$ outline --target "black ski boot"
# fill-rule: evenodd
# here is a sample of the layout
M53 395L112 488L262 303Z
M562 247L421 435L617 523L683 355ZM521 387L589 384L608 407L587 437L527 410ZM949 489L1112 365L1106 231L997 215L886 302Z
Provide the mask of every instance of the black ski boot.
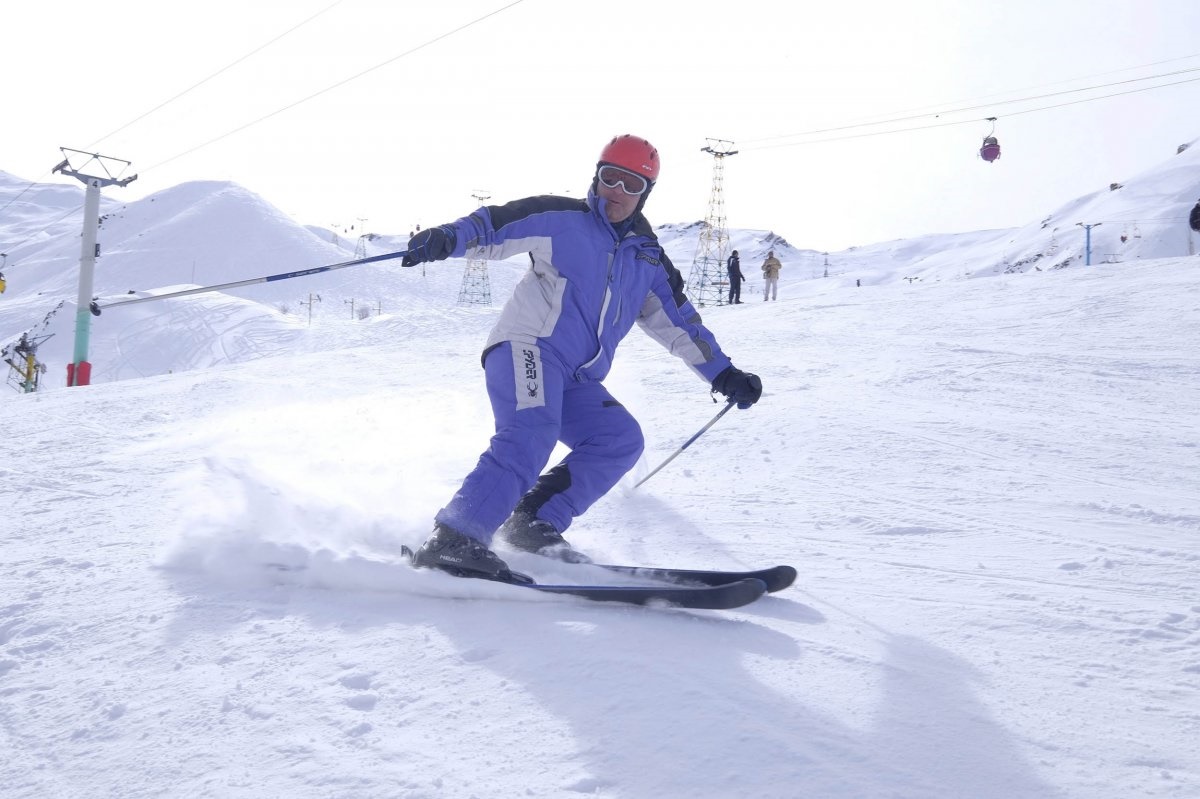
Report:
M435 568L457 576L495 580L505 582L525 582L529 579L513 573L504 561L480 542L441 523L437 523L431 536L412 557L412 564L418 568Z
M519 510L514 512L501 528L499 532L502 538L514 549L537 554L569 563L580 564L593 563L592 559L572 547L550 523L533 517L525 512Z

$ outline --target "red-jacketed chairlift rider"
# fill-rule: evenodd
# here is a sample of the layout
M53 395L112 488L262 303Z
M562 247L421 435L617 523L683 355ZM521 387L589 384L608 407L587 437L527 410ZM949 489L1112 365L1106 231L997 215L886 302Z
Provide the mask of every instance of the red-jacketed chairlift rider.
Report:
M757 402L762 392L760 377L734 368L683 292L684 281L665 253L642 210L659 174L659 152L644 139L622 134L603 147L586 200L542 195L479 209L453 223L427 229L412 237L403 266L461 256L474 249L476 256L497 261L528 252L532 264L510 297L487 341L482 360L496 428L486 451L446 506L436 514L433 533L415 555L413 563L462 576L509 580L509 567L489 548L497 531L511 547L577 563L590 560L561 537L573 521L612 488L635 465L643 451L643 436L637 421L603 386L616 348L635 322L718 392L745 409ZM572 450L561 462L539 477L558 440Z

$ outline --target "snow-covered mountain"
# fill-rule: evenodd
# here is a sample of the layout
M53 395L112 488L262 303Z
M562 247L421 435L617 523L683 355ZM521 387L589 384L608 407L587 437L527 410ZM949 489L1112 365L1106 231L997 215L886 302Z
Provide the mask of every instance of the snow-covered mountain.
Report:
M741 253L751 292L757 290L757 266L772 248L786 264L780 282L784 288L819 278L840 285L885 285L900 282L952 280L1078 266L1084 262L1084 234L1076 222L1093 223L1092 262L1129 262L1189 254L1186 218L1200 184L1200 147L1187 147L1155 168L1076 200L1019 229L932 236L868 245L833 254L807 250L778 231L731 230L729 246ZM297 347L310 318L347 317L366 308L383 315L454 303L459 286L462 261L423 270L419 282L393 261L168 301L170 324L146 323L161 312L142 308L113 309L94 326L93 382L243 361L261 356L258 341L288 341ZM254 192L230 182L198 182L177 186L130 203L119 203L120 189L108 189L103 200L95 290L106 304L140 293L221 284L352 260L360 242L357 236L295 222ZM65 385L64 363L71 361L83 189L69 185L33 185L0 171L0 244L7 255L8 292L0 298L0 342L10 342L29 329L54 336L44 347L42 360L57 367L46 379L46 386ZM658 231L672 259L686 275L695 256L702 223L664 224ZM362 243L367 256L402 250L408 232L368 236ZM496 297L503 298L523 267L519 258L490 269Z

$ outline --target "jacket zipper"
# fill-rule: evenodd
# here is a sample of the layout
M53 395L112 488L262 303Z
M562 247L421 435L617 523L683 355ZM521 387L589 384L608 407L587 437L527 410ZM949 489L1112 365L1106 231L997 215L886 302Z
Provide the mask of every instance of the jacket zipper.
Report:
M609 256L608 270L604 297L596 331L598 348L597 353L576 372L576 379L581 380L583 371L593 366L603 354L603 336L608 309L613 296L612 290L614 269L617 254L620 248L620 240L618 240L614 249ZM621 300L618 296L617 312L620 312Z

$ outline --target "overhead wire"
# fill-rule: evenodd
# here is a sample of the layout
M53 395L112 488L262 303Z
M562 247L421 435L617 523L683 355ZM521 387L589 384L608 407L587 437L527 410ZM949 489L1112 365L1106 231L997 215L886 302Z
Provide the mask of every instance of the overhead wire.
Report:
M888 114L874 114L859 120L864 123L880 117L891 118L899 114L908 115L920 112L933 111L946 106L954 106L964 103L976 103L993 98L1034 91L1039 91L1047 88L1124 73L1200 58L1200 53L1194 53L1189 55L1101 72L1064 79L1022 88L1011 89L984 95L941 102L893 112ZM783 135L749 141L753 142L787 137Z
M138 171L145 173L204 148L341 87L471 27L524 2L524 0L515 0L507 4L428 40L418 45L300 99L150 166ZM146 117L228 69L319 16L344 0L336 2L263 45L186 90L98 140L102 140ZM36 184L36 180L0 209L0 213ZM81 205L70 211L51 225L82 209ZM19 246L39 234L35 233L15 245L11 245L10 249Z
M743 141L740 146L745 150L768 149L856 138L978 122L975 118L965 120L941 122L922 126L820 139L814 142L806 141L754 146L759 143L808 136L902 123L930 117L930 112L855 124L851 124ZM1145 81L1166 78L1200 71L1198 67L1188 69L1086 87L958 108L950 108L932 114L935 118L943 115L958 114L1017 103L1023 103ZM1161 88L1192 82L1200 79L1196 77L1137 89L1085 98L1070 102L1011 112L1006 116L1013 116Z
M143 172L152 170L191 154L310 101L404 58L512 8L525 0L515 0L506 5L439 35L373 66L352 75L269 113L250 121L146 168Z
M753 146L742 146L742 150L763 150L823 143L902 133L988 121L991 117L981 117L952 121L947 121L896 129L829 137L807 141L791 142L771 145ZM1131 94L1200 81L1200 76L1184 80L1148 87L1144 87L1040 107L1010 112L1005 116L1012 117Z
M147 172L191 154L337 89L408 56L521 4L525 0L516 0L304 97L214 137L141 170ZM807 141L759 144L778 140L846 131L883 125L892 125L928 117L930 113L918 114L906 112L904 116L742 141L744 150L764 150L924 130L948 126L977 123L979 119L945 121L910 127L830 137ZM345 0L338 0L183 91L97 140L91 147L140 121L264 49L337 6ZM1091 86L945 110L933 115L965 113L983 108L1027 102L1196 72L1199 68L1193 68ZM1012 112L1006 116L1016 116L1194 82L1200 79L1196 77L1177 81ZM1089 77L1097 77L1194 58L1200 54L1186 56L1097 74ZM36 181L0 208L0 213L34 186ZM1045 85L1058 85L1085 78L1076 78ZM79 210L79 206L58 219L53 224ZM991 96L1001 96L1012 92L1001 92ZM13 247L22 245L28 238Z
M346 0L334 0L336 1L247 53L241 56L208 76L123 125L89 144L86 149L93 149L101 142L153 114L263 50L301 28ZM50 173L46 172L30 183L19 193L0 207L0 214L36 185L38 181Z
M79 212L84 206L81 204L70 209L25 238L13 244L7 246L8 250L12 251L22 246L69 217Z
M207 83L306 25L346 1L336 0L334 2L254 49L238 58L196 83L114 130L102 136L94 142L88 145L86 149L92 149L100 143L162 109L168 105Z

